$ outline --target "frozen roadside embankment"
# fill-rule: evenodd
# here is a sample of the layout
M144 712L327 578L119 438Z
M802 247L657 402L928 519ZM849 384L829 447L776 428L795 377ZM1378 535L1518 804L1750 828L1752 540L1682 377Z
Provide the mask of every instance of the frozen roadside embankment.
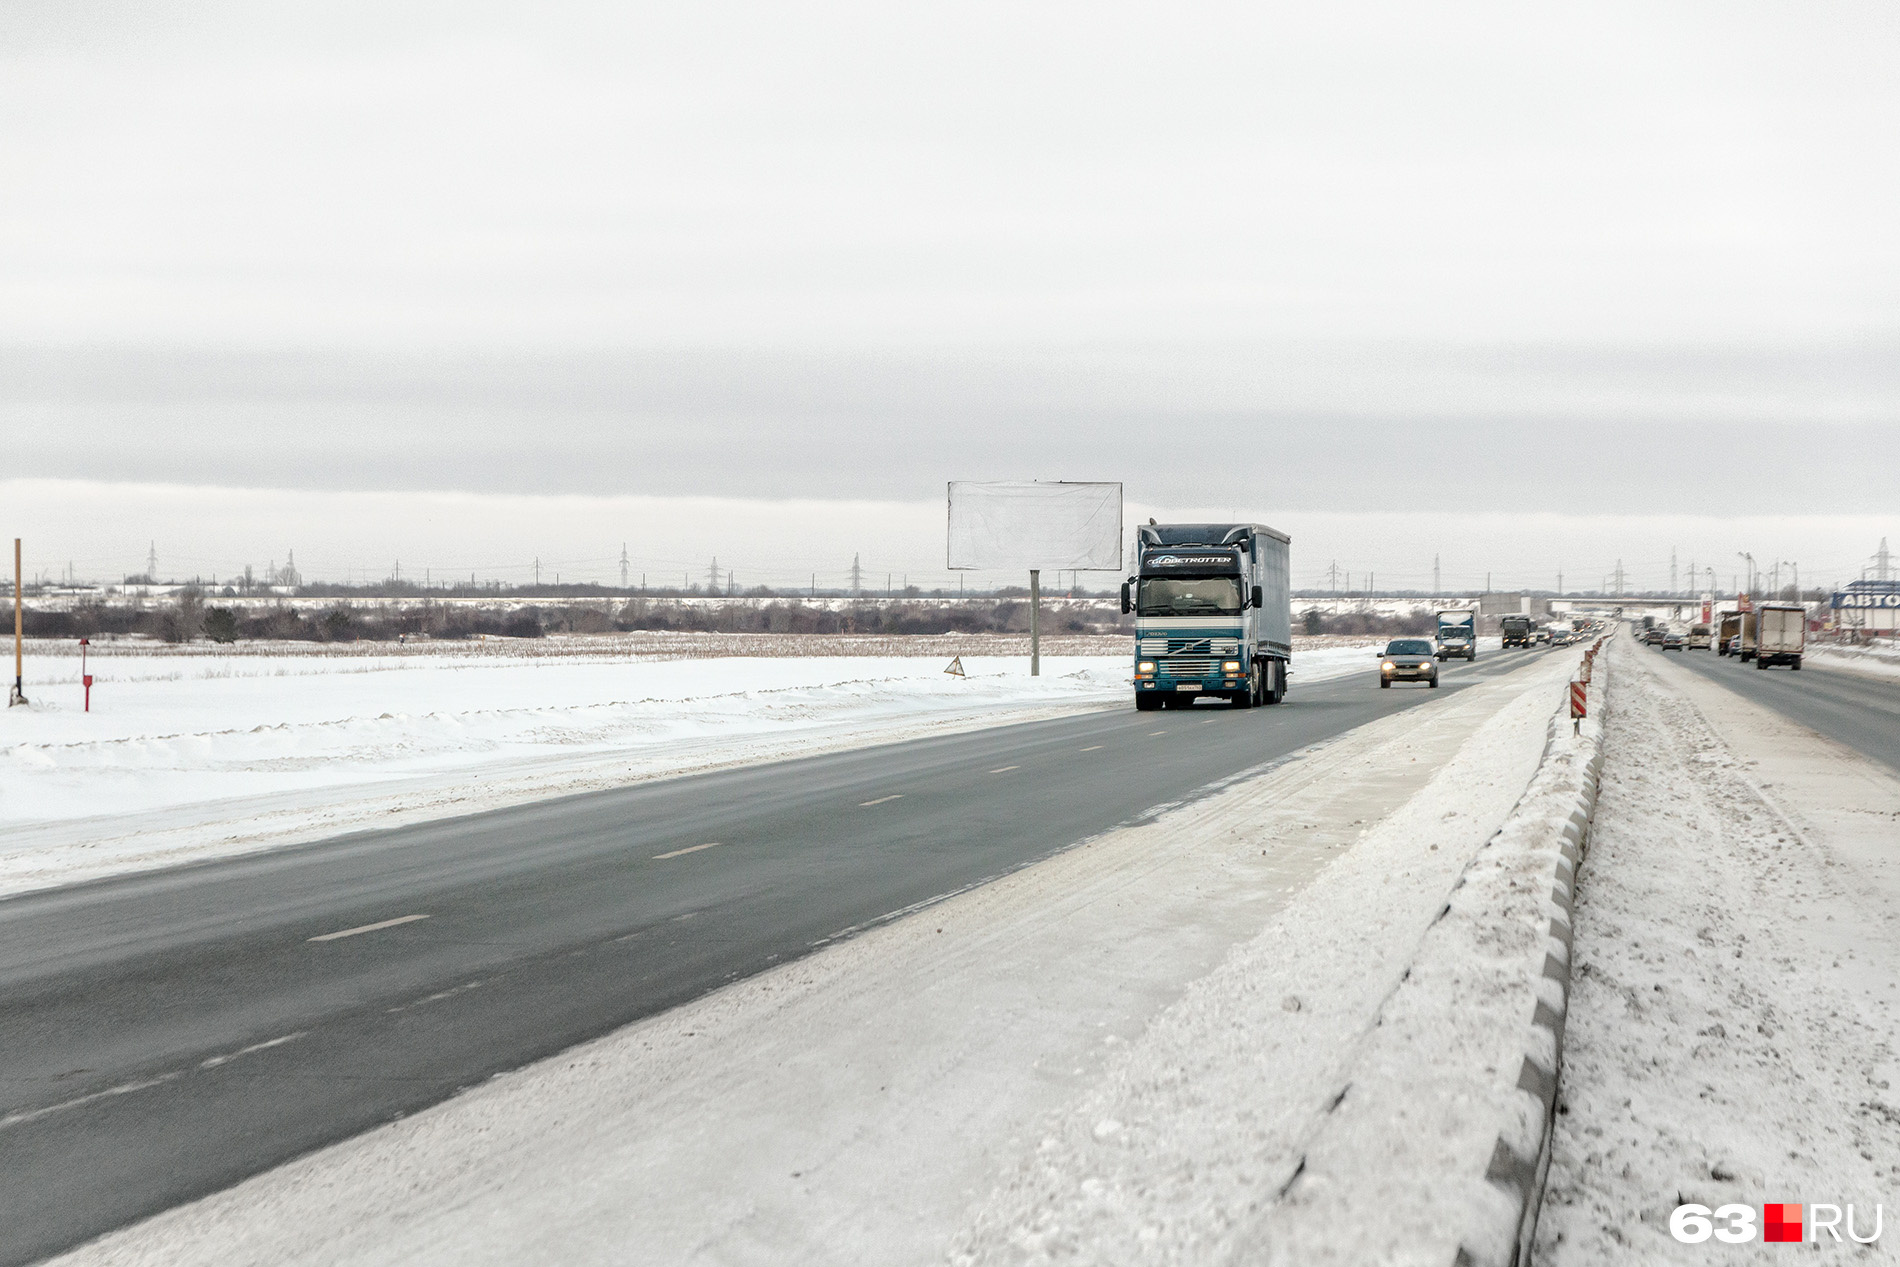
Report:
M1818 1259L1890 1258L1900 1195L1900 781L1890 770L1670 660L1624 647L1613 662L1607 752L1592 847L1581 873L1575 927L1575 987L1566 1038L1566 1065L1545 1205L1539 1221L1537 1263L1557 1267L1616 1267L1628 1263L1786 1262L1792 1245L1677 1243L1668 1222L1677 1204L1824 1203L1854 1207L1860 1236L1872 1232L1876 1205L1885 1205L1881 1246L1857 1247L1821 1234Z
M1061 1228L1084 1239L1095 1262L1139 1259L1145 1219L1121 1220L1152 1192L1176 1240L1228 1218L1258 1191L1259 1158L1293 1151L1336 1088L1338 1071L1460 872L1516 804L1539 762L1550 705L1574 657L1552 656L1402 711L1170 811L483 1086L450 1101L109 1237L72 1255L72 1262L515 1262L932 1263L994 1230L1014 1246L1012 1209L1043 1210L1046 1181L1061 1199ZM1099 1207L1067 1159L1127 1168L1127 1198Z
M636 781L1128 705L1130 661L1109 657L1044 658L1042 676L1031 678L1023 660L969 658L963 679L942 672L947 657L731 656L699 660L470 655L446 649L441 655L139 655L93 662L103 677L90 715L80 710L76 658L61 653L32 666L31 681L73 677L66 690L37 689L33 708L0 711L0 894L331 836L364 827L390 827ZM1296 686L1364 670L1367 652L1357 646L1299 652Z
M1832 669L1844 669L1887 678L1900 677L1900 648L1891 644L1865 645L1857 646L1809 642L1803 656L1814 666Z

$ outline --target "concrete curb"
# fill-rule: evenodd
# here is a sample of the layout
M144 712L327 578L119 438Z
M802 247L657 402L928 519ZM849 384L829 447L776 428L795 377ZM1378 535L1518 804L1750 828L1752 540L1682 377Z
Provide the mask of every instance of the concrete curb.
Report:
M1566 692L1549 720L1543 757L1516 806L1466 866L1351 1059L1345 1083L1310 1135L1295 1174L1270 1202L1251 1259L1279 1267L1379 1262L1442 1263L1459 1267L1525 1267L1548 1168L1570 982L1575 882L1587 842L1603 757L1604 674L1598 673L1588 689L1588 718L1574 734Z
M1540 993L1526 1038L1516 1087L1523 1101L1520 1113L1499 1133L1484 1178L1507 1196L1515 1214L1511 1254L1502 1260L1490 1252L1473 1252L1472 1242L1496 1241L1493 1236L1461 1237L1453 1267L1523 1267L1529 1263L1550 1160L1550 1148L1562 1062L1564 1033L1571 984L1576 876L1587 847L1603 761L1603 728L1594 726L1589 756L1579 765L1580 783L1576 790L1576 806L1559 833L1561 841L1552 871L1549 903L1553 908L1540 973ZM1600 678L1589 685L1589 712L1601 719L1605 690ZM1553 731L1564 722L1562 716L1552 719Z

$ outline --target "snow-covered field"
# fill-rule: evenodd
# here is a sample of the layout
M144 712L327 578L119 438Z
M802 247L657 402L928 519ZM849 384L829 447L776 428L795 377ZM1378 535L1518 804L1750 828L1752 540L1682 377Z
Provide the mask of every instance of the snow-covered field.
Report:
M0 893L330 834L372 824L386 826L655 777L1125 704L1130 694L1127 656L1045 656L1039 678L1018 658L966 656L964 678L944 673L951 650L938 655L739 655L719 637L646 637L409 647L388 650L265 647L223 652L137 643L91 659L93 710L83 712L79 662L70 645L36 650L26 661L32 707L0 710ZM1294 687L1367 668L1363 643L1298 650ZM832 652L846 640L813 639L806 648ZM781 635L775 645L795 649L799 636Z
M1613 660L1602 792L1580 883L1562 1097L1536 1261L1558 1267L1617 1267L1631 1263L1786 1262L1793 1246L1680 1244L1667 1223L1677 1203L1761 1205L1766 1202L1853 1204L1861 1236L1872 1231L1875 1205L1885 1204L1886 1229L1880 1247L1822 1244L1843 1261L1892 1260L1900 1201L1900 781L1884 768L1661 657L1635 654L1626 643Z
M1560 655L1387 717L1151 822L1108 833L1055 858L480 1087L436 1108L313 1155L78 1250L70 1262L552 1262L889 1263L978 1262L1204 1262L1257 1258L1260 1210L1296 1171L1303 1147L1338 1096L1356 1050L1466 866L1511 812L1537 766L1573 655ZM1370 660L1362 647L1339 657L1343 672L1362 672Z

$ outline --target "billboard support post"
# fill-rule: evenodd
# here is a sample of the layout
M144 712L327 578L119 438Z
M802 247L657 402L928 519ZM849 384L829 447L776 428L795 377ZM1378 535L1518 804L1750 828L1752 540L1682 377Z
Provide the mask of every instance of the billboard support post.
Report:
M1031 569L1029 574L1031 607L1030 618L1030 676L1039 676L1039 624L1040 602L1039 569Z

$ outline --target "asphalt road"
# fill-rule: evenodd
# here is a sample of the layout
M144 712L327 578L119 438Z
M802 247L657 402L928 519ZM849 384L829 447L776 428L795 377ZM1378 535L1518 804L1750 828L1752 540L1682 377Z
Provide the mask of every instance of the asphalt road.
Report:
M980 883L1324 739L1519 667L1539 653L1515 651L1444 669L1444 687L1378 689L1370 651L1364 675L1301 688L1296 668L1288 701L1276 708L1101 712L645 784L0 900L0 1264L30 1262L455 1094L460 1089L675 1005L933 899Z
M1652 654L1680 656L1685 664L1757 703L1774 710L1874 760L1900 771L1900 680L1823 667L1810 656L1798 672L1781 665L1762 670L1735 657L1718 657L1714 652L1690 651L1668 654L1655 649Z

